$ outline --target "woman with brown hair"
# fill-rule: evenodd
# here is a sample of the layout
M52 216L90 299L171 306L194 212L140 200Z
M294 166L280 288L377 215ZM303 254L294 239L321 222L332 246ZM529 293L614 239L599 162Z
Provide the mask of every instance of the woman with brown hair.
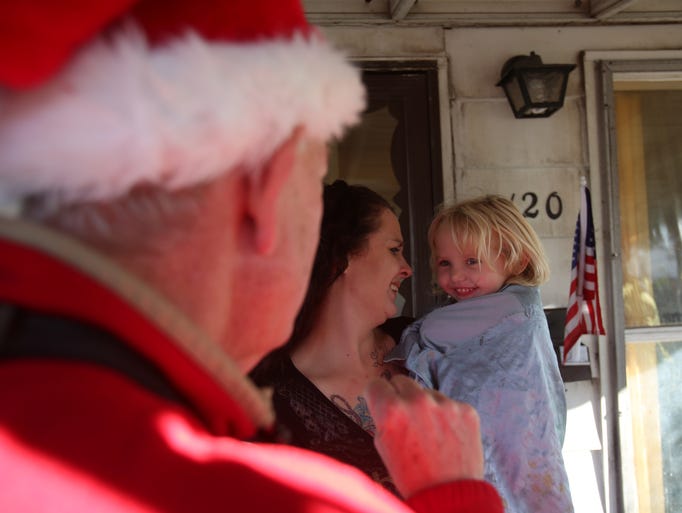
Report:
M370 189L338 180L324 189L324 209L319 244L305 301L296 319L293 335L287 344L268 357L253 371L252 376L258 385L274 388L273 400L278 422L288 433L288 443L324 453L359 468L392 491L397 492L373 442L375 428L364 397L365 386L374 379L404 372L401 367L384 361L384 355L394 348L402 328L410 320L393 317L397 314L396 300L401 282L410 277L413 271L403 256L403 239L398 219L387 200Z

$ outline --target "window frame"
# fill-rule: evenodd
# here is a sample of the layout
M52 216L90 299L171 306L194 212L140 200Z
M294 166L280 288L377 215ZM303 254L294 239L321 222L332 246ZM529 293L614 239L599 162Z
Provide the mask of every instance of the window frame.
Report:
M606 256L599 263L599 278L605 282L600 288L604 297L602 302L607 337L600 337L600 355L602 439L606 511L633 513L638 510L633 459L634 446L625 365L625 344L637 337L652 335L653 328L625 328L621 253L620 240L621 236L617 155L614 109L614 80L625 79L636 81L675 79L682 80L682 50L656 50L652 51L588 51L583 53L590 186L596 201L595 224L602 227L602 236L597 239L598 254ZM680 327L654 328L657 333L652 339L667 339L682 332Z

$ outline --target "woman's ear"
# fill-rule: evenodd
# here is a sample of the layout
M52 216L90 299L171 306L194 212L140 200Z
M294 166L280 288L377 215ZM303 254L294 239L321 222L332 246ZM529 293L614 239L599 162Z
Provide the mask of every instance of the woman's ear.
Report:
M247 209L253 223L253 241L257 252L261 254L270 254L274 249L278 233L278 204L285 185L290 178L296 162L297 147L302 136L302 129L297 129L275 152L269 160L264 164L259 172L247 174L248 187L247 200Z

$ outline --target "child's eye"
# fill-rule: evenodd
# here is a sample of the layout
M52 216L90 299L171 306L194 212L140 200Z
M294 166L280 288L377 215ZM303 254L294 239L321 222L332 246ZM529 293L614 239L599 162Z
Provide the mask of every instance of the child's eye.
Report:
M472 266L477 265L479 264L479 260L476 258L467 258L466 261L466 265Z
M448 267L450 264L450 262L446 260L440 260L437 262L437 266L440 267Z

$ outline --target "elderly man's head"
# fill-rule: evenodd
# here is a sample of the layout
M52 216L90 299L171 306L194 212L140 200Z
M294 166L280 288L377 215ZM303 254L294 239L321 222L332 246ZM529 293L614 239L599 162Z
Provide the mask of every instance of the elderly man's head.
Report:
M6 87L0 98L0 209L16 212L75 237L112 258L161 291L247 367L288 335L307 282L318 234L322 180L326 167L326 143L356 121L365 101L358 72L307 23L298 0L241 0L201 2L182 0L109 0L97 3L84 0L78 10L62 13L56 9L49 26L60 26L59 32L40 25L40 17L29 15L39 2L19 3L2 16L17 35L10 51L0 50L0 80ZM51 48L52 52L35 52L35 48Z

